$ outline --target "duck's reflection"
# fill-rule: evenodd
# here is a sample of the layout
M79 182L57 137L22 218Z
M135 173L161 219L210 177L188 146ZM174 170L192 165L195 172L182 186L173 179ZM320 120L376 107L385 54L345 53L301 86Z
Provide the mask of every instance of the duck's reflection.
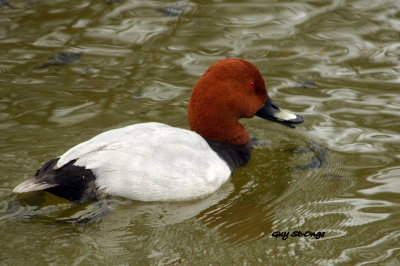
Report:
M270 215L271 211L263 205L259 206L235 194L233 182L227 182L216 192L205 198L186 202L171 202L149 203L111 199L84 204L71 203L47 193L36 193L30 197L18 198L9 201L9 205L4 211L2 217L7 220L28 220L32 219L43 222L80 224L97 223L99 227L106 226L105 231L113 232L126 229L136 225L145 226L151 228L177 224L187 221L197 222L211 229L216 229L222 238L233 243L239 243L258 238L270 233L271 224Z
M210 228L217 228L220 235L227 241L231 243L238 244L257 239L261 237L269 235L271 233L272 219L272 209L265 206L257 206L250 202L230 203L228 198L227 202L223 202L214 207L209 210L206 210L197 217L197 219Z

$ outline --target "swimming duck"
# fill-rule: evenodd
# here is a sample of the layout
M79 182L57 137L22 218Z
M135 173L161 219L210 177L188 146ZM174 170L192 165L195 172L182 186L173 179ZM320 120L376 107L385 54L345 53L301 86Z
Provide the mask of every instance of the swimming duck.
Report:
M243 166L249 161L252 148L252 142L247 131L239 122L239 118L250 118L256 116L291 127L304 121L301 117L278 108L271 100L267 93L265 83L258 69L250 62L240 59L229 58L217 61L203 74L194 86L188 107L189 122L191 130L182 129L155 122L141 123L107 131L73 147L62 155L45 163L37 172L34 177L23 182L14 188L13 192L20 193L43 190L72 201L86 202L100 199L105 195L113 195L141 201L166 201L187 200L202 197L214 192L229 179L235 169Z

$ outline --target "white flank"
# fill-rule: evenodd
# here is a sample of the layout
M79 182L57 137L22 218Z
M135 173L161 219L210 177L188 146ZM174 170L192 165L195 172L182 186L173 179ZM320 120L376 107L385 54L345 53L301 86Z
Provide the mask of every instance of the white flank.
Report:
M202 137L194 132L158 123L143 123L108 131L98 135L87 141L72 148L60 157L56 167L61 167L71 161L76 159L75 165L82 166L92 170L96 177L96 184L108 194L144 201L154 201L185 200L204 196L215 191L225 182L229 179L231 172L227 164L213 151Z

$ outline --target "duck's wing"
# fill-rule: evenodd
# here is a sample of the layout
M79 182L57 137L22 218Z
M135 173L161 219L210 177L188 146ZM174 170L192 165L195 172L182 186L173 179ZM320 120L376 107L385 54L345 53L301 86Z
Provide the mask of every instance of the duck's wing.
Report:
M117 149L137 145L141 143L145 143L147 136L154 135L155 131L165 128L170 128L170 126L163 124L153 122L155 123L141 123L121 128L110 130L102 133L94 137L71 148L61 156L56 165L56 168L60 168L72 161L95 154L101 151Z

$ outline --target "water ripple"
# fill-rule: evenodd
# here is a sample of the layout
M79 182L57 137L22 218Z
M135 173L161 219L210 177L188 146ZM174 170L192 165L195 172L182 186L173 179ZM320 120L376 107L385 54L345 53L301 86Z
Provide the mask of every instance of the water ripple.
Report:
M400 189L400 179L398 178L400 173L400 167L394 167L392 168L388 168L380 171L375 175L370 176L366 179L369 181L376 184L381 184L374 187L366 189L359 190L359 192L365 195L374 195L382 193L395 193L395 198L394 196L393 201L397 199L396 195Z

